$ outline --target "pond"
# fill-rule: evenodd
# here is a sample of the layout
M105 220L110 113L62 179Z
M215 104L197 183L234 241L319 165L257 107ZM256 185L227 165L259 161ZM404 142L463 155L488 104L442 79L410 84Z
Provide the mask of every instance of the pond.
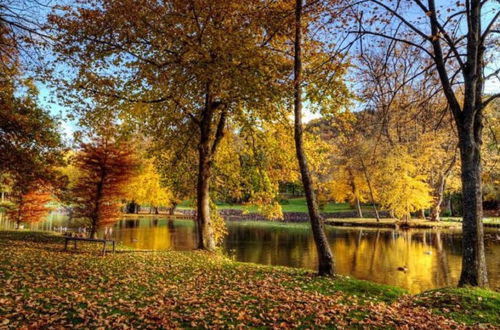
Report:
M461 231L440 229L432 230L423 230L415 229L402 231L398 230L336 227L327 226L327 232L336 261L336 269L338 273L366 280L403 287L413 293L444 286L454 286L458 281L461 268ZM224 252L234 260L269 265L279 265L315 269L316 265L316 251L309 224L291 224L268 222L242 222L227 222L229 233L223 245ZM141 217L136 219L128 218L117 222L112 229L111 235L118 241L133 248L153 250L189 250L195 247L195 228L192 220L170 220L166 218ZM500 234L499 229L487 229L488 236L493 238L486 241L486 257L491 289L500 289L500 242L494 238ZM65 217L53 216L43 222L32 226L32 229L45 230L53 230L65 223ZM406 272L397 270L400 267L408 268Z

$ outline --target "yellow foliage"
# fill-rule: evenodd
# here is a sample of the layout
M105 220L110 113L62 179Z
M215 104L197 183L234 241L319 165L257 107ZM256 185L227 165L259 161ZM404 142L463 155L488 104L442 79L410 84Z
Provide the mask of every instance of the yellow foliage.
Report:
M154 207L170 205L173 196L169 190L161 186L161 178L154 165L154 159L145 159L138 176L135 177L132 183L128 186L127 193L128 198L141 205L146 205Z
M379 171L377 181L379 200L382 205L386 208L393 211L394 215L399 218L409 218L412 212L430 207L432 201L431 190L427 183L425 175L418 174L417 160L409 154L406 148L401 146L395 148L382 162L382 167L383 171Z
M210 215L211 223L214 235L214 239L217 246L221 245L225 237L227 236L228 232L225 222L224 218L220 215L217 209L217 205L211 200L210 201Z

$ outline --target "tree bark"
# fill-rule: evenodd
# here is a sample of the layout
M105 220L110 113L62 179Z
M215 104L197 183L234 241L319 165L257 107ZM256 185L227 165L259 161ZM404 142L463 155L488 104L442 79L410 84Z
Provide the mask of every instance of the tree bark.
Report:
M363 215L359 199L357 197L356 199L356 205L358 216L359 218L363 218Z
M209 83L207 82L204 108L202 112L201 119L196 121L200 129L200 137L198 149L199 157L199 163L197 185L197 226L198 248L210 251L214 251L216 246L210 216L210 204L209 185L212 163L219 144L224 134L225 124L227 112L225 108L221 112L220 117L217 123L215 133L212 132L212 123L214 120L216 109L222 105L222 102L213 101Z
M92 238L96 238L97 230L99 224L101 200L103 195L104 181L106 177L106 173L103 168L101 170L100 177L98 183L97 183L95 199L94 204L94 209L91 218L91 223L89 237Z
M434 189L434 198L433 203L431 207L430 213L431 221L440 221L441 206L443 202L443 198L446 185L446 181L456 161L456 151L455 154L451 161L451 162L444 172L440 176L436 186Z
M463 204L463 236L462 241L463 245L462 270L459 282L459 286L463 286L468 285L486 287L488 286L487 272L484 247L484 236L482 218L482 203L481 170L480 145L477 145L472 134L467 134L463 133L459 135L460 140L462 192Z
M209 141L201 141L199 149L199 168L198 173L197 196L197 221L198 245L198 249L203 249L211 251L215 250L215 242L211 225L210 212L210 200L209 191L210 169L209 153L207 146Z
M369 178L367 169L363 160L361 156L360 158L359 156L362 167L362 168L369 190L372 206L374 210L377 222L380 222L380 217L376 205L373 191L370 178Z
M433 221L440 221L441 206L443 199L444 190L445 184L445 179L444 175L439 178L438 186L435 190L435 194L434 198L433 203L430 210L430 220Z
M173 215L175 214L176 206L177 208L177 203L175 202L173 202L171 207L169 209L169 215Z
M295 118L294 127L296 151L307 203L312 230L318 256L318 274L322 276L334 274L334 260L324 229L323 220L320 215L314 190L312 180L303 146L302 111L302 90L301 86L302 64L301 53L302 33L301 29L302 15L302 0L296 0L295 17L294 68L294 106Z

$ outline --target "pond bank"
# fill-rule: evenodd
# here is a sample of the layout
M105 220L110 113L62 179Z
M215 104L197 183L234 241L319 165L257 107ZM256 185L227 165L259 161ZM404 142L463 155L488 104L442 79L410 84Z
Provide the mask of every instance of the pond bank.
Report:
M391 228L395 229L414 228L422 229L445 228L456 228L461 229L463 223L459 222L431 221L422 219L416 220L403 221L396 219L381 219L378 222L376 219L358 218L348 218L346 219L329 219L325 220L325 224L336 226L370 227L381 228Z
M403 221L392 218L381 218L379 222L373 217L361 218L357 218L348 212L337 212L335 213L322 213L326 224L336 226L370 227L379 228L390 228L394 229L403 228L434 229L432 228L454 228L461 229L462 225L460 218L443 218L442 221L434 221L419 219L414 219L407 221ZM228 209L219 211L224 218L229 221L271 221L260 214L252 213L245 214L242 210L232 210ZM179 210L175 215L170 215L165 213L155 214L144 213L134 214L123 214L124 218L147 217L171 217L175 219L193 219L194 215L194 210ZM295 212L283 212L284 220L274 222L295 223L306 223L310 221L307 213ZM487 228L500 228L500 219L496 220L485 219L483 225Z
M3 327L98 327L217 327L223 326L268 327L367 327L460 328L481 323L499 326L500 294L490 291L471 289L453 289L437 290L416 296L407 295L403 289L340 276L333 278L317 278L311 271L281 267L262 266L232 261L220 255L196 251L167 251L151 253L121 253L100 257L95 245L85 245L76 252L62 252L62 237L48 233L0 231L0 317Z

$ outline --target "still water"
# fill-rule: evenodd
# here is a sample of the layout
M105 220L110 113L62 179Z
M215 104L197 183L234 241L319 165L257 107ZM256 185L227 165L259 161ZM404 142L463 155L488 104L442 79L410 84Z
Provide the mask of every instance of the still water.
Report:
M336 261L336 268L338 273L366 280L403 287L413 293L435 288L456 285L461 271L461 232L457 230L413 230L399 231L388 229L345 228L327 226L327 232ZM314 242L308 224L282 224L262 222L228 222L228 234L223 245L223 249L227 255L238 261L272 265L281 265L314 269L316 265L316 254ZM170 220L166 218L149 218L143 217L139 219L125 219L116 223L112 229L111 236L119 242L133 248L153 250L189 250L195 247L195 228L192 220ZM500 242L494 238L500 234L498 229L486 230L490 239L486 240L486 257L491 289L500 290ZM60 216L53 216L39 224L33 225L31 229L46 230L53 230L65 223L65 219ZM407 268L407 272L399 271L399 267Z

